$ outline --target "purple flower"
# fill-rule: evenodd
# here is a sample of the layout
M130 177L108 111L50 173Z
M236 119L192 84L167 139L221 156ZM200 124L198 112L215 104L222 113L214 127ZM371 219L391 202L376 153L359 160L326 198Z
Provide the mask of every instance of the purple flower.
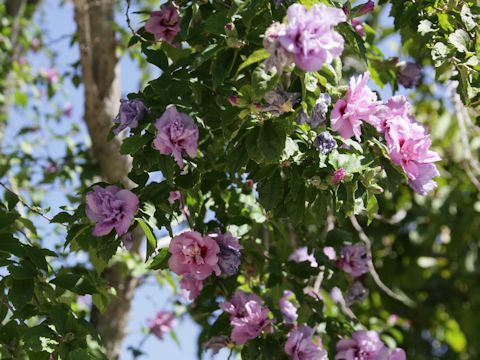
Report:
M397 96L390 99L385 105L381 107L377 115L381 121L379 127L385 133L385 137L390 156L393 162L402 167L409 180L409 184L419 195L424 195L436 188L437 183L432 179L440 174L433 163L441 160L439 154L430 150L431 140L424 127L413 118L409 113L409 107L407 99L402 96Z
M159 311L156 315L155 319L148 321L148 325L150 332L154 334L158 339L162 340L165 334L171 331L176 322L175 320L175 316L172 312L164 311Z
M255 294L251 294L243 292L244 291L237 290L234 294L230 301L224 301L219 305L221 309L230 314L230 319L243 317L246 315L245 308L246 303L251 301L258 302L262 302L261 298Z
M328 247L324 247L323 250L324 255L330 260L336 260L336 256L337 257L335 249L333 247L327 246Z
M337 342L336 348L337 352L334 360L355 360L359 359L364 360L389 360L389 350L380 339L378 333L374 331L358 331L353 333L351 339L343 339Z
M241 345L252 339L257 337L267 328L271 325L271 321L268 318L269 309L256 302L252 301L245 304L246 316L242 318L234 318L231 322L233 329L231 335L232 340L237 344Z
M279 303L279 307L282 314L284 318L284 320L287 324L291 324L295 323L295 322L298 317L297 313L297 309L294 305L290 300L293 296L292 292L288 290L285 290L282 297L280 298Z
M114 119L114 123L120 124L115 128L113 132L117 134L126 128L136 128L145 115L147 111L142 100L137 99L131 100L120 99L120 103L121 102L118 114L116 118Z
M199 280L205 280L213 271L219 276L220 270L218 263L218 254L220 250L218 244L213 239L208 236L203 236L199 233L195 231L187 231L172 238L169 247L169 251L172 255L168 262L170 270L179 275L190 275Z
M287 354L291 356L293 360L328 360L328 353L323 349L321 341L319 337L312 338L315 330L304 325L302 325L290 332L286 343L284 349Z
M376 94L368 87L369 74L365 73L357 78L353 77L350 80L350 85L344 98L337 101L331 113L331 126L332 130L337 131L343 138L348 139L354 136L360 141L362 119L376 127L378 120L376 114L379 105Z
M353 18L352 20L351 18L351 24L356 33L361 37L364 37L366 34L365 30L362 24L362 21L357 18Z
M406 360L406 355L404 350L399 348L396 349L389 355L388 360Z
M132 249L134 242L134 236L132 232L129 232L124 235L121 237L122 242L126 249L130 251Z
M312 129L317 127L322 124L326 121L326 115L329 107L331 103L331 96L327 93L321 93L316 101L313 109L312 116L307 122Z
M217 243L219 245L220 251L218 255L218 264L223 274L230 276L234 275L238 272L240 265L240 259L242 246L239 243L238 238L234 237L229 231L224 234L219 233L215 234L208 235L213 238Z
M51 67L43 69L40 71L40 75L48 81L48 83L53 84L57 84L59 80L59 76L57 71L55 67Z
M372 0L368 0L367 2L362 5L358 11L359 16L360 15L364 15L369 13L373 11L375 6L374 1Z
M311 267L318 267L318 264L313 254L308 254L308 248L306 247L300 247L295 250L290 256L288 260L293 261L297 263L308 261L310 262Z
M73 107L71 103L70 102L66 102L64 105L63 110L63 114L68 117L71 118L73 113Z
M265 48L271 55L267 60L265 64L267 71L274 68L276 69L277 73L281 73L284 67L286 67L293 63L293 55L283 48L279 40L279 34L285 32L285 25L277 22L273 22L269 27L264 35L263 44Z
M278 40L283 48L294 56L295 64L304 71L316 71L320 70L324 63L330 63L343 52L344 40L341 35L334 31L333 27L339 23L345 21L346 17L342 10L327 6L323 4L315 4L307 10L304 5L294 4L289 7L287 12L288 22L287 26L279 31L278 35Z
M397 74L397 82L406 88L411 88L416 87L419 83L421 79L422 75L422 68L418 64L411 62L407 62L402 65Z
M308 116L303 110L304 109L300 110L299 114L296 120L297 124L301 125L309 121L309 117Z
M171 205L175 203L175 202L179 200L181 201L181 192L179 191L173 191L169 193L168 201Z
M333 184L336 184L340 182L345 178L346 174L346 172L344 168L341 168L333 172L332 176L332 180L331 180Z
M163 155L173 154L173 156L180 168L183 169L184 165L182 155L185 151L190 157L195 157L197 152L198 140L199 133L197 127L190 116L184 113L178 112L175 106L170 106L161 117L156 120L155 126L158 131L153 143L155 148Z
M197 279L193 276L189 274L187 274L181 279L180 284L180 288L185 291L185 294L188 299L193 301L197 298L203 288L203 280L199 280Z
M89 219L97 223L91 233L95 236L103 236L108 234L114 227L118 235L122 235L126 233L139 207L139 199L135 194L128 190L112 185L103 188L97 185L93 187L93 191L89 192L86 196L86 214Z
M161 11L152 11L148 20L145 25L145 30L153 34L156 40L164 40L171 43L176 34L180 31L180 24L181 20L177 5L172 4L168 4L161 7Z
M353 245L347 245L342 248L340 257L337 261L337 265L344 271L348 273L355 278L369 272L369 265L370 257L368 256L366 247L362 244L358 243Z
M315 138L314 143L315 147L317 148L320 153L325 155L329 153L334 149L336 148L337 144L335 140L332 136L328 131L323 131L325 132L322 132Z

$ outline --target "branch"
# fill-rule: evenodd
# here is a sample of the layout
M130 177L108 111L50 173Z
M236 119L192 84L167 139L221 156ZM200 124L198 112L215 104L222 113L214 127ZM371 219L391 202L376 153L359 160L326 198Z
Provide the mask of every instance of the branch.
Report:
M16 196L21 204L25 207L29 209L31 211L39 215L45 219L50 222L53 220L47 216L41 211L31 206L18 194L14 191L8 187L2 182L0 180L0 186L2 187L8 192ZM62 224L62 225L66 226L63 224Z
M146 39L146 38L141 35L133 28L131 24L131 20L129 14L131 4L131 0L126 0L127 2L127 6L125 14L126 18L127 25L131 32L133 36L138 37L141 41L152 44L159 42L160 41Z
M370 240L359 223L353 214L350 219L352 225L357 232L360 239L364 242L366 246L369 259L368 263L369 271L374 281L380 289L384 291L387 295L403 303L408 306L412 307L416 306L416 303L404 294L398 294L392 290L386 285L384 284L374 266Z

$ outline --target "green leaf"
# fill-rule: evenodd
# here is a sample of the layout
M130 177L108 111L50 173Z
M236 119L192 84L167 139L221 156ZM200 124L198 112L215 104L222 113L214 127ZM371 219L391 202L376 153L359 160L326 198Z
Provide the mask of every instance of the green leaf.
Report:
M154 137L154 135L149 133L146 133L142 135L132 136L129 137L124 139L122 143L120 148L120 152L121 154L126 155L130 154L132 155L139 151L141 148L151 141Z
M258 147L262 152L265 164L277 163L279 161L285 147L286 135L285 129L280 122L276 121L267 121L261 128L259 137L257 141Z
M227 22L229 22L228 15L228 10L221 10L223 11L218 11L209 17L204 21L205 28L211 33L216 35L220 35L225 34L225 30L224 27Z
M461 29L459 29L454 32L450 34L448 38L450 43L460 52L466 52L468 51L470 39L468 33Z
M252 77L252 85L254 92L256 100L262 99L267 92L271 90L275 87L277 83L279 78L279 74L273 69L267 72L264 64L260 64L254 71Z
M78 348L73 351L69 353L68 358L70 360L88 360L89 358L88 353L83 349Z
M451 24L449 20L449 15L446 13L442 12L438 12L437 15L437 17L439 21L440 26L444 31L448 32L452 32L454 31L454 27Z
M140 218L136 218L137 221L139 225L140 225L146 236L147 241L146 258L147 259L149 258L152 253L156 250L157 242L157 240L154 235L151 229L148 225L144 220Z
M155 270L163 269L167 268L168 264L169 255L168 248L162 248L159 252L153 259L150 265L149 266L150 269Z
M51 280L50 283L61 287L65 289L73 291L75 287L81 278L83 276L79 274L69 273L65 273L67 274L62 274Z
M438 67L442 65L449 52L448 48L445 44L441 42L437 42L434 46L431 52L432 59L434 60L435 67Z
M279 203L282 200L284 191L284 183L280 174L277 170L271 177L265 180L261 181L258 185L259 199L262 205L268 210L273 210Z
M237 70L237 74L242 70L247 67L253 64L257 63L266 59L270 56L270 54L266 49L262 48L255 51L249 56L247 58L239 67Z
M8 296L9 300L17 307L20 307L24 305L32 299L34 291L34 283L32 278L28 280L13 280Z
M368 220L367 225L371 225L370 224L373 220L378 212L379 207L378 202L375 196L375 195L372 194L368 196L367 205L367 210Z
M462 7L460 14L462 21L464 24L467 30L470 31L474 29L477 25L476 16L471 13L470 9L466 3Z

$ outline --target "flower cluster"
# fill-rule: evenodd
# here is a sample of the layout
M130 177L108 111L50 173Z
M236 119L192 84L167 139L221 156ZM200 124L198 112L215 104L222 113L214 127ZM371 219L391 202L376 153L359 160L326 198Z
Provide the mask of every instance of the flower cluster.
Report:
M314 337L314 329L304 325L303 324L289 333L287 341L284 347L285 352L292 357L293 360L328 360L328 354L323 348L322 343L319 337Z
M366 73L356 78L352 77L350 85L344 98L337 101L331 115L331 128L339 132L341 136L347 139L353 136L360 141L362 122L367 122L376 128L385 138L391 159L396 164L402 167L409 180L409 184L418 194L423 195L436 188L436 182L432 179L440 174L433 163L442 160L437 153L430 150L431 141L425 128L412 117L407 99L403 96L397 96L393 97L383 104L377 101L377 96L367 85L369 77Z
M342 22L346 21L346 17L342 10L327 6L323 4L316 4L307 9L302 4L293 4L288 9L287 14L288 22L286 25L277 23L272 24L267 31L264 37L264 47L269 51L273 58L270 62L277 65L277 69L281 69L293 60L298 67L305 71L316 71L320 70L324 63L330 63L343 52L344 40L341 35L334 31L333 27Z
M148 32L153 34L156 40L164 40L169 43L172 43L173 39L180 30L180 25L181 21L179 12L178 7L174 4L163 5L160 11L152 11L148 20L145 25L145 30Z
M171 312L165 311L159 311L153 320L149 320L148 327L151 333L155 335L158 339L162 340L165 334L171 331L171 330L176 323L175 319L175 315Z
M88 218L96 223L92 233L95 236L103 236L109 234L113 228L119 236L126 233L139 207L139 199L135 194L128 190L112 185L103 188L97 185L93 187L93 191L89 192L86 196L86 214Z
M203 287L203 281L213 273L218 276L223 273L228 276L234 274L238 271L240 264L240 251L242 248L239 244L238 239L234 237L228 232L224 234L218 233L204 236L195 231L187 231L172 238L169 247L169 252L172 254L168 263L171 270L177 274L184 276L180 282L180 287L186 291L190 300L194 300L200 293Z
M406 360L405 352L401 349L397 349L390 351L381 340L377 332L373 331L358 331L353 333L351 339L343 339L338 342L336 346L337 353L334 360L354 360L358 359L367 360Z
M121 103L117 117L114 119L114 123L120 124L114 129L114 133L117 134L123 130L128 127L132 129L137 127L139 122L143 119L147 111L145 106L142 100L136 99L130 100L120 99Z
M240 345L245 343L250 340L255 338L260 335L263 331L269 329L272 322L268 318L269 309L263 305L263 301L256 294L248 294L242 291L237 290L230 301L226 301L220 304L220 308L230 314L230 321L233 328L231 338L235 343Z
M155 126L157 130L157 134L154 140L153 145L161 154L166 155L172 154L178 165L183 170L184 164L182 155L185 153L192 157L196 157L198 143L199 131L192 118L188 115L184 113L178 112L175 106L169 106L161 117L156 120Z
M362 121L373 124L377 122L375 115L378 109L379 103L377 100L377 96L368 86L369 74L365 73L357 78L351 77L349 87L344 98L337 101L331 114L331 126L332 130L337 131L343 138L347 139L353 136L360 141L361 131L361 127Z

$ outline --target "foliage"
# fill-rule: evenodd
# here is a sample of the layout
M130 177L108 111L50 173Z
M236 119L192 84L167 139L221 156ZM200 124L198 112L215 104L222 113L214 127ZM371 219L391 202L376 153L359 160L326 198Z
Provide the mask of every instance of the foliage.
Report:
M218 312L220 302L230 299L237 289L259 295L270 310L269 319L275 319L271 330L240 347L229 341L224 344L245 359L288 359L283 350L290 327L283 322L279 302L285 290L292 290L298 303L298 323L318 328L324 347L333 359L336 341L363 327L380 332L384 342L390 347L402 346L410 359L475 359L479 357L478 323L473 315L480 307L480 289L478 285L478 240L471 237L478 232L478 190L471 178L478 149L479 132L472 121L466 140L459 121L460 110L478 116L480 80L478 17L480 10L473 2L447 1L382 1L375 11L364 18L365 37L357 33L350 23L359 9L347 2L350 19L336 28L346 41L343 55L315 72L304 72L295 67L280 74L265 67L268 52L262 46L262 36L273 21L283 22L290 1L177 1L181 17L181 29L173 44L158 42L142 28L129 40L129 52L158 68L162 72L137 93L129 94L129 99L142 99L150 111L124 141L120 151L133 157L133 167L129 175L141 205L130 230L139 225L147 237L145 264L121 255L121 238L113 233L103 237L91 236L92 224L85 215L85 194L91 190L95 168L83 146L69 143L63 165L53 172L45 171L41 183L80 183L68 200L76 205L57 214L53 219L66 239L56 252L38 246L39 239L30 217L42 210L28 206L27 214L19 214L28 202L6 189L0 209L1 322L0 351L2 358L49 358L50 352L60 359L105 358L95 330L88 322L88 310L77 306L78 297L90 293L96 306L103 309L115 294L99 276L111 261L125 261L127 270L146 277L156 274L176 286L168 271L169 252L157 236L162 229L174 236L180 225L205 234L229 231L240 238L242 248L240 274L233 276L209 276L198 298L185 311L203 328L198 340L199 358L211 337L231 335L231 327L227 314ZM372 125L363 125L362 141L347 140L332 132L339 147L324 155L314 145L318 133L329 129L328 121L317 128L297 123L301 110L311 115L320 93L329 93L333 104L345 95L347 79L367 70L378 87L398 90L396 79L401 67L395 59L385 57L380 43L398 32L402 39L399 57L412 58L427 69L434 68L435 82L425 81L408 94L416 117L431 130L434 146L443 158L438 188L426 197L414 195L402 170L391 162L384 142ZM183 171L170 155L162 155L152 145L156 133L155 122L171 104L192 117L200 132L197 157L186 157ZM392 287L395 298L388 295L373 271L355 281L322 251L332 246L339 254L344 244L371 241L373 262L382 282ZM9 172L15 183L29 187L27 169L40 160L30 153L17 149L0 157L2 177ZM65 250L88 253L92 266L60 266L53 260ZM346 298L354 282L370 290L366 300L347 305L334 296L339 288ZM298 95L299 101L280 103L281 112L267 107L266 93L281 91ZM318 267L288 260L295 249L306 246L315 257ZM380 26L382 8L390 2L395 29ZM332 181L332 173L343 168L347 175L341 182ZM181 204L168 201L170 192L181 191ZM162 179L152 182L152 172L162 171ZM331 6L342 7L343 1L324 1ZM451 80L458 81L459 104ZM25 96L19 92L17 104L22 105ZM300 1L309 7L316 1ZM79 163L84 169L77 173Z

